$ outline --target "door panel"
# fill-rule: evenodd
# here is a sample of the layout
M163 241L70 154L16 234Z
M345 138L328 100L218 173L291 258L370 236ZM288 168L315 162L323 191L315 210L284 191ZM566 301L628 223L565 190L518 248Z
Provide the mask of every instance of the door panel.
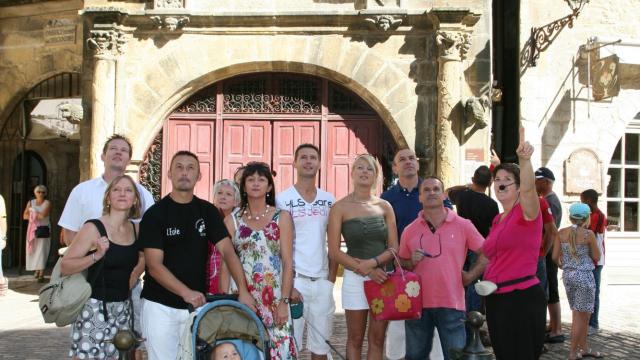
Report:
M327 191L333 193L337 200L350 193L353 185L350 176L350 168L357 155L367 153L375 154L379 153L379 140L377 137L379 124L375 121L332 121L327 123L327 142L328 146L327 153L327 159L323 162L327 170ZM379 180L376 191L377 196L381 193L382 185L381 176Z
M296 176L296 172L294 168L294 153L298 145L305 143L312 143L319 147L320 139L320 121L273 121L273 150L272 167L276 171L277 175L275 179L276 192L282 191L295 183Z
M237 168L251 161L261 161L271 165L277 174L275 178L276 192L282 191L294 183L296 175L293 165L295 148L302 143L320 144L321 132L326 130L327 142L326 157L322 161L318 183L326 179L327 189L339 199L351 191L350 167L357 155L365 153L379 154L378 121L357 120L325 122L326 128L322 130L320 121L273 120L224 120L222 131L223 140L216 143L214 137L215 131L214 122L210 120L186 119L170 119L165 126L164 134L163 169L162 196L171 191L171 184L166 175L171 157L179 150L188 150L193 152L199 157L202 177L196 186L195 192L198 197L212 201L213 197L212 188L215 181L223 178L232 179ZM214 154L217 150L222 153L222 173L214 176ZM380 180L376 191L379 195L383 186Z
M165 125L163 132L165 146L163 152L163 164L162 197L171 192L172 187L171 183L167 176L167 172L170 168L170 163L171 159L176 152L184 150L190 151L198 156L200 165L201 178L196 184L195 191L195 195L201 198L209 201L213 201L213 174L214 150L215 146L214 137L214 122L209 120L195 120L191 119L187 120L169 119Z
M237 168L251 161L258 161L270 163L271 155L271 125L269 121L231 120L225 120L224 124L222 149L223 153L223 159L222 178L232 179Z

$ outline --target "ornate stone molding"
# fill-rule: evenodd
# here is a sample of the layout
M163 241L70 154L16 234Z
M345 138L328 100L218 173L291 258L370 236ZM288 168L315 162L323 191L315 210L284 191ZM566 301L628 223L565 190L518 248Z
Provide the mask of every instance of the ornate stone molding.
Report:
M438 47L440 57L449 60L460 61L465 59L471 45L471 37L469 33L458 31L437 31L435 40Z
M158 16L153 16L149 18L156 24L156 25L159 30L161 28L170 31L174 31L178 29L182 29L191 19L187 16L168 16L164 17Z
M364 21L370 30L378 30L386 32L386 31L393 30L397 29L404 20L400 17L392 15L377 15L375 16L367 17Z
M101 57L117 56L124 53L126 42L125 33L119 29L115 28L109 29L96 29L90 31L90 37L87 41L89 47L94 51L96 56Z
M154 7L155 9L164 8L174 9L179 8L184 8L184 0L154 0Z

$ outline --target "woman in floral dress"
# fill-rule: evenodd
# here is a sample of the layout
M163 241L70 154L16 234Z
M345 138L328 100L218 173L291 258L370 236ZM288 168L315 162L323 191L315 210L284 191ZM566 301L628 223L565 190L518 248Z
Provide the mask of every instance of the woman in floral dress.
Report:
M289 300L293 282L293 223L289 213L275 208L275 194L273 177L267 164L252 162L245 166L240 184L241 200L240 209L224 220L230 233L234 234L233 243L243 266L249 290L257 301L257 313L267 328L271 342L270 351L272 359L296 359L297 355L289 315Z

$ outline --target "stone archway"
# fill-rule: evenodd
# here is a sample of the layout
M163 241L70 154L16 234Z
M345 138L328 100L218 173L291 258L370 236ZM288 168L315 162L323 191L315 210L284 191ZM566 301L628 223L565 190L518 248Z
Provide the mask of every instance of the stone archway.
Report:
M91 136L82 143L89 148L80 162L89 164L82 178L98 175L101 171L100 148L110 132L124 133L135 139L133 158L138 161L172 109L208 84L242 74L278 71L320 76L344 86L355 93L377 112L399 145L415 147L426 160L430 158L429 169L453 174L459 168L460 148L449 146L457 141L458 129L448 126L461 116L456 109L461 96L463 77L459 64L468 50L472 29L480 16L465 9L447 9L403 15L406 26L383 35L387 28L363 26L375 19L356 12L333 17L330 26L321 28L307 23L314 16L304 15L286 16L286 21L275 23L273 16L241 17L186 15L177 17L169 14L147 18L148 14L137 13L125 18L111 9L98 8L85 13L89 21L95 21L88 31L88 43L95 52L93 59L84 59L93 66L93 94L87 96L84 102L92 104ZM447 146L434 148L435 138L444 138ZM164 26L162 21L169 21L176 26ZM449 92L448 80L456 83Z
M261 72L229 78L204 87L172 111L144 157L140 169L140 181L146 185L157 199L169 191L170 184L164 175L170 158L177 150L190 150L200 157L203 176L195 193L202 198L212 200L211 189L215 181L224 178L232 178L235 168L250 161L262 161L271 165L278 174L275 179L278 192L295 182L295 171L293 167L293 151L300 143L312 143L319 147L323 164L318 185L340 197L346 195L350 188L349 167L358 153L374 153L382 167L384 183L379 184L379 192L392 180L390 164L397 146L379 115L358 96L344 87L320 77L278 72Z
M180 46L181 39L150 56L153 60L140 67L138 75L127 84L130 100L120 117L121 124L115 124L114 129L126 129L127 134L136 134L133 159L141 159L166 117L177 106L206 85L238 75L261 72L286 72L318 76L331 80L354 92L378 113L397 143L402 146L414 144L417 98L415 94L416 82L408 77L405 69L400 69L392 60L386 60L364 44L350 41L346 37L336 36L321 38L313 38L298 36L285 36L270 40L270 44L263 44L258 40L249 38L213 37L202 38L203 43L198 46ZM203 54L202 47L226 49L215 56ZM93 139L92 154L97 154L103 139ZM188 66L193 59L199 59L199 66ZM92 167L94 175L100 172ZM288 49L279 52L271 49ZM92 163L99 164L97 157Z

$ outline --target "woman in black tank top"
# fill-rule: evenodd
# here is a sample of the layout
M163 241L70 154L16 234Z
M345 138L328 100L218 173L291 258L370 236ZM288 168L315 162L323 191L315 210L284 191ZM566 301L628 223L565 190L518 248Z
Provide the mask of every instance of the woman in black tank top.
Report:
M88 279L93 292L72 326L72 342L69 355L75 359L84 358L117 359L118 353L113 344L106 341L111 339L119 329L130 327L130 307L129 291L134 281L144 268L144 262L135 244L138 226L129 219L139 218L141 199L134 182L129 176L124 175L115 178L108 186L103 197L103 216L98 219L88 220L74 238L61 263L61 275L67 275L80 272L88 269Z

